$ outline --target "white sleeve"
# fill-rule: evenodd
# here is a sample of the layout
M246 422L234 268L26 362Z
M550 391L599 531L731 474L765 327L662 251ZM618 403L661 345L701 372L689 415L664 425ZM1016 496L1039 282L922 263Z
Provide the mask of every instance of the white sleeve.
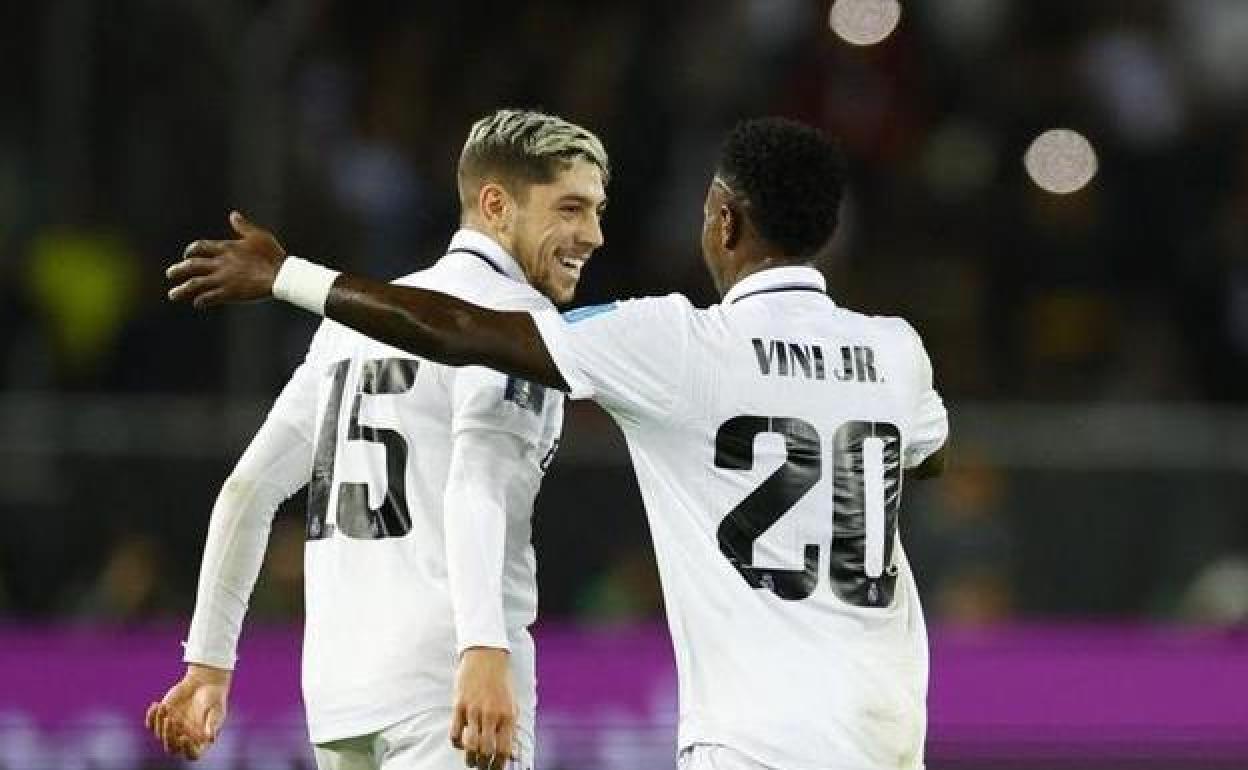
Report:
M185 646L184 661L232 670L236 660L236 650L246 609L263 560L273 516L279 504L308 483L313 459L318 380L311 351L282 391L266 419L222 487L213 509L201 564L195 608Z
M509 648L503 600L503 576L509 516L529 516L542 473L544 436L556 436L559 427L547 423L561 419L561 393L480 367L456 369L451 387L452 411L452 450L444 501L444 523L449 589L451 597L459 653L470 647Z
M912 468L918 466L929 456L941 448L947 440L949 430L947 412L942 399L933 384L933 371L929 357L917 332L906 322L906 327L913 341L917 359L916 396L909 439L905 448L904 468Z
M552 310L533 313L533 317L548 351L570 388L570 396L575 399L594 399L616 416L657 418L669 414L677 400L687 364L692 307L684 296L673 294L665 297L638 299L582 308L560 315Z

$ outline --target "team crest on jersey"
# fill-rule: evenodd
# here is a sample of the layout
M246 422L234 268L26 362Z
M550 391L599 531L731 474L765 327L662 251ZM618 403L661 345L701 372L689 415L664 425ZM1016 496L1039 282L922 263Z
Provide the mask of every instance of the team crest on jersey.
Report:
M542 386L516 377L508 377L504 394L504 400L513 402L522 409L526 409L537 415L541 414L544 407L546 389Z

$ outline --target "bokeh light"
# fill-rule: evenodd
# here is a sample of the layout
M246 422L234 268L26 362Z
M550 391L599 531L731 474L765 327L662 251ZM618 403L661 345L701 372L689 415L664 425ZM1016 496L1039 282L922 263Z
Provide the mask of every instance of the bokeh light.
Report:
M1030 145L1024 155L1024 165L1033 182L1042 189L1055 194L1068 194L1078 191L1088 184L1097 173L1098 165L1096 154L1090 142L1078 132L1068 129L1051 129L1038 136Z
M831 8L829 19L830 28L841 38L854 45L864 46L877 44L887 38L898 25L901 15L901 6L897 0L835 0Z

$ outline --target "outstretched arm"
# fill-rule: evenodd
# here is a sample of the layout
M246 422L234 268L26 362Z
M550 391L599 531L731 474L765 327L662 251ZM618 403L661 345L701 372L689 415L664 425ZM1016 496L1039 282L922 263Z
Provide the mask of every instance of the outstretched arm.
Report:
M325 315L370 337L437 362L454 366L481 365L534 382L567 391L568 387L551 358L530 314L526 312L495 311L434 291L396 285L345 274L338 277L329 292L325 307Z
M176 285L169 293L171 300L190 301L196 308L266 299L275 296L324 315L373 338L425 358L452 366L481 365L565 391L569 388L551 358L529 313L493 311L435 291L400 286L350 275L334 276L305 263L291 263L283 273L287 280L275 290L275 284L288 256L273 234L250 223L239 212L231 212L230 223L239 237L234 240L198 240L185 249L182 261L168 268L167 275Z

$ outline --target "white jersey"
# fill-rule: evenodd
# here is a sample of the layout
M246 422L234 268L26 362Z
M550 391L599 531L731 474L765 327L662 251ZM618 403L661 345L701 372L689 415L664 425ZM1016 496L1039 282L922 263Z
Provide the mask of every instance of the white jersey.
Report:
M897 536L904 468L914 467L943 444L947 434L946 411L932 384L931 364L917 335L903 319L867 317L836 306L825 293L822 275L809 267L764 270L739 282L718 306L697 310L679 295L585 308L566 314L535 313L540 332L574 398L593 398L609 412L624 431L649 519L677 661L680 703L680 747L718 743L783 770L911 770L922 767L928 661L925 627L913 578Z
M522 740L531 740L536 700L533 644L527 630L536 613L535 561L531 541L531 509L543 473L556 448L562 420L562 394L479 367L453 368L425 361L327 320L316 334L306 360L282 392L253 448L273 424L302 437L302 446L284 448L303 457L301 482L309 481L305 580L306 614L303 660L303 691L312 741L319 743L369 733L430 709L450 710L459 651L473 645L510 648ZM446 257L397 283L436 290L499 310L554 310L549 301L526 283L520 266L494 242L477 232L459 231ZM212 588L203 575L186 659L213 663L213 650L225 646L231 664L234 639L214 640ZM484 555L496 555L484 568L470 564ZM209 574L209 547L203 573Z

